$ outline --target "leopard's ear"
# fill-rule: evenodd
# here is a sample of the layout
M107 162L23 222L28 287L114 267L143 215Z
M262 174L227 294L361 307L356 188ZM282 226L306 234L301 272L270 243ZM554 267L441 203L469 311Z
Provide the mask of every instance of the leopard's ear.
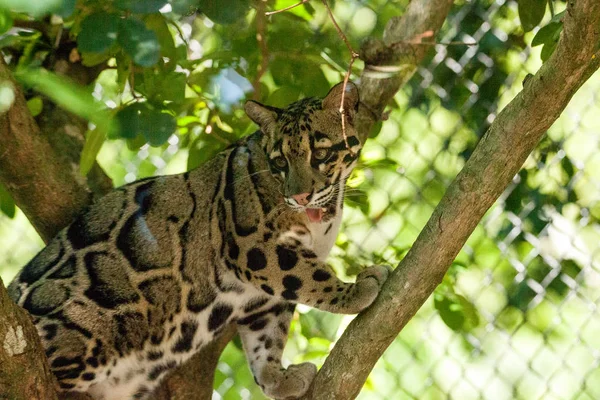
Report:
M256 123L261 129L265 133L270 133L276 122L278 115L283 111L275 107L268 106L252 100L248 100L245 104L244 108L246 113L250 119Z
M359 94L357 86L349 80L346 85L344 99L344 108L348 116L357 111L359 102ZM343 81L334 86L323 100L322 107L324 109L332 109L339 110L340 108L344 86Z

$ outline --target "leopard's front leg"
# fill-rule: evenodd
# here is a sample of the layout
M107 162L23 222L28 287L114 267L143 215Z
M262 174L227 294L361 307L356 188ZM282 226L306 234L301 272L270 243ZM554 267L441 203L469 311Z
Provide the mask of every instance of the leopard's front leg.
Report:
M307 391L316 373L316 367L310 363L304 363L290 366L286 369L281 366L281 357L287 339L290 322L293 316L294 304L282 302L267 310L259 312L238 320L238 331L242 340L248 362L257 382L267 396L276 399L286 399L300 397Z
M359 274L355 283L344 282L337 278L332 268L326 263L319 260L314 252L300 241L284 236L283 239L272 239L264 243L256 244L245 249L246 255L244 262L242 278L267 294L278 297L285 301L304 304L323 310L336 313L353 314L360 312L371 304L377 296L381 287L386 280L391 269L386 266L377 265L369 267Z

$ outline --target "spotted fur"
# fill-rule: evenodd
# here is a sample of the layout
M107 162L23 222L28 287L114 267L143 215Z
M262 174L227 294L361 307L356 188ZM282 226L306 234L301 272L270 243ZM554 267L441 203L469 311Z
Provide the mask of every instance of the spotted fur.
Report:
M351 122L359 99L355 85L349 84L344 108L347 115L346 139L342 136L340 106L342 86L337 84L324 99L303 99L282 110L249 101L245 111L262 129L225 150L203 166L183 174L145 179L119 188L102 198L59 234L23 268L8 288L12 298L30 312L41 336L49 362L62 390L87 392L96 399L144 399L168 372L218 336L228 324L237 323L249 363L259 385L268 396L278 399L295 398L305 393L317 369L308 363L282 368L281 357L295 305L299 303L338 313L357 313L372 303L387 275L387 269L378 265L366 269L353 284L340 281L324 261L333 244L340 224L345 181L355 165L361 146Z

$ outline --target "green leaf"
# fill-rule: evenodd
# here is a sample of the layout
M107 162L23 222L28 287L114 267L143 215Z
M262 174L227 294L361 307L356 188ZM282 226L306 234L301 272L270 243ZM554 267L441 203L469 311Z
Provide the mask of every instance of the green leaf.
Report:
M173 12L174 12L180 15L189 15L196 10L198 1L196 0L170 0L169 2L171 5Z
M563 28L563 24L558 22L551 22L540 29L536 34L532 40L531 46L535 47L536 46L558 41L561 32Z
M479 315L474 305L463 296L454 292L453 286L445 284L441 284L434 294L434 305L446 325L451 329L455 331L468 331L479 325Z
M149 14L159 12L159 10L165 6L169 2L166 0L116 0L114 3L116 7L122 10L129 11L136 14Z
M169 137L174 133L177 127L175 118L171 115L153 107L148 103L134 103L118 111L115 117L118 124L118 129L113 129L109 137L113 138L119 137L131 140L135 139L141 133L148 143L153 146L159 146L166 142Z
M249 8L249 2L242 0L221 0L217 1L211 0L200 0L198 3L198 10L207 16L209 19L218 24L230 24L235 22L244 17Z
M554 42L549 42L551 43L546 43L542 49L541 54L540 56L542 61L545 62L552 54L556 48L558 43Z
M117 112L115 116L116 124L115 129L112 130L109 136L112 140L114 138L135 139L142 131L142 120L143 114L148 112L148 107L146 103L135 103L125 107Z
M55 13L59 11L63 8L63 0L0 0L0 9L9 10L18 13L24 13L29 14L35 17L40 17L49 13Z
M115 56L117 67L117 82L120 94L125 90L125 86L130 76L131 72L131 60L124 52L120 51Z
M447 296L434 296L434 305L444 323L451 329L454 331L461 331L465 323L465 315L460 307L456 307L457 303L453 301Z
M148 142L152 146L159 146L166 142L171 135L175 132L177 127L175 118L171 115L167 113L161 112L158 110L151 110L145 117L142 125L143 129L143 133Z
M106 137L106 133L99 129L95 129L87 132L86 137L85 143L81 154L80 163L80 173L84 176L86 176L93 166L96 159L97 155L101 148L104 142Z
M536 26L540 23L545 13L547 0L518 0L518 11L522 26L524 31L526 32L530 31Z
M154 31L148 29L142 21L131 18L120 20L118 37L118 41L129 56L133 59L134 63L143 67L149 67L154 65L158 62L160 54L160 45L157 37Z
M42 112L43 108L43 101L41 97L40 96L37 96L33 97L27 101L27 106L32 116L35 117L39 115Z
M0 184L0 211L10 218L14 218L16 211L16 207L13 199L4 186Z
M291 87L281 87L274 91L269 97L267 103L268 104L275 107L285 107L291 103L299 99L301 92L299 88Z
M99 12L90 15L83 20L81 24L81 30L77 37L78 48L81 53L102 53L110 49L116 43L119 26L119 17L114 14L110 14L103 12Z
M160 14L153 14L147 16L145 19L146 26L150 29L154 31L157 37L160 47L161 54L165 57L167 57L171 60L177 60L177 52L172 34L169 29L164 16Z
M11 15L9 11L2 9L0 9L0 34L3 34L9 30L13 25L13 20Z

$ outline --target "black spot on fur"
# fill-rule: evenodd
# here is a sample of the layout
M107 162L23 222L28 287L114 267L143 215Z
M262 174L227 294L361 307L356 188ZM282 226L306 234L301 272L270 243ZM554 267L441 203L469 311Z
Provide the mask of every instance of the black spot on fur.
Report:
M159 377L165 372L175 367L177 363L173 360L171 360L171 361L157 365L151 369L148 375L148 380L152 381L156 380Z
M265 256L263 252L255 247L247 252L247 266L253 271L258 271L264 269L267 265L267 261Z
M187 302L187 308L191 311L195 313L200 312L205 309L215 301L216 295L215 291L207 284L203 284L201 288L192 288L188 295Z
M71 383L59 382L59 385L61 389L69 390L75 388L76 385Z
M94 368L96 368L99 366L98 359L95 357L89 357L85 360L86 364L87 364Z
M323 292L328 293L333 291L333 288L330 286L328 286L324 288L323 291Z
M298 261L298 257L295 251L289 249L289 248L279 245L278 244L276 251L278 258L279 265L281 270L289 270L295 267Z
M257 331L262 330L266 326L268 322L266 319L262 318L255 321L249 325L249 329L253 331Z
M339 299L337 298L333 298L330 302L331 305L336 305L338 303Z
M262 284L261 287L261 289L265 292L270 295L274 295L274 290L269 286L265 284Z
M228 235L227 240L228 249L228 253L229 257L233 260L237 260L240 251L239 247L235 241L235 239L230 235Z
M287 290L291 290L293 291L297 290L302 287L302 283L301 279L296 276L292 275L287 275L283 278L282 282L284 286Z
M248 302L244 308L244 313L249 313L254 311L266 304L269 300L269 298L264 297L261 297L253 299L249 302Z
M302 250L301 253L302 256L308 259L312 259L317 258L317 256L313 251L307 250Z
M213 308L209 317L208 322L208 328L210 332L214 331L222 326L227 320L232 313L233 309L230 305L224 304L216 304Z
M49 325L44 325L42 328L44 332L44 336L45 340L51 340L56 336L58 325L54 324L47 324Z
M76 365L78 366L83 364L81 357L78 356L74 357L67 357L61 356L56 358L51 362L51 366L54 370L54 368L68 367L66 366Z
M271 348L273 344L273 340L271 338L267 338L265 342L265 349L267 349L267 350Z
M297 292L289 290L286 290L282 292L282 297L287 300L297 300L298 298Z
M187 352L191 350L194 336L199 325L196 322L187 320L189 321L184 321L181 325L181 336L175 344L172 349L173 353L178 353Z
M73 277L76 271L76 260L74 255L70 256L62 265L60 265L58 269L47 277L50 279L64 279Z
M121 267L116 259L107 253L98 253L86 253L84 260L90 281L90 287L83 293L89 298L104 308L113 309L122 304L139 301L139 295L131 285L125 269Z
M357 157L351 154L344 155L343 162L347 164L351 164L356 158Z
M43 274L54 267L60 260L64 254L64 249L58 238L55 238L23 268L18 278L19 281L30 284L36 281L43 276ZM14 301L19 300L13 298Z
M113 318L114 322L113 335L113 339L116 349L121 356L124 356L134 350L141 350L149 335L149 330L147 322L141 313L128 311L119 314L115 314Z
M24 308L33 315L45 315L50 313L63 304L67 300L70 295L70 290L65 286L51 281L47 281L38 286L33 288L27 297L23 305Z
M321 282L329 280L331 278L331 274L330 273L326 271L321 269L317 269L313 274L312 276L315 281L317 281Z
M161 351L149 351L147 355L147 359L151 361L154 361L159 359L163 357L163 352Z
M83 374L82 373L81 378L86 381L91 381L95 379L95 373L89 372L87 372Z
M347 138L347 142L349 147L352 147L360 144L360 143L359 139L355 136L350 136L348 137Z

